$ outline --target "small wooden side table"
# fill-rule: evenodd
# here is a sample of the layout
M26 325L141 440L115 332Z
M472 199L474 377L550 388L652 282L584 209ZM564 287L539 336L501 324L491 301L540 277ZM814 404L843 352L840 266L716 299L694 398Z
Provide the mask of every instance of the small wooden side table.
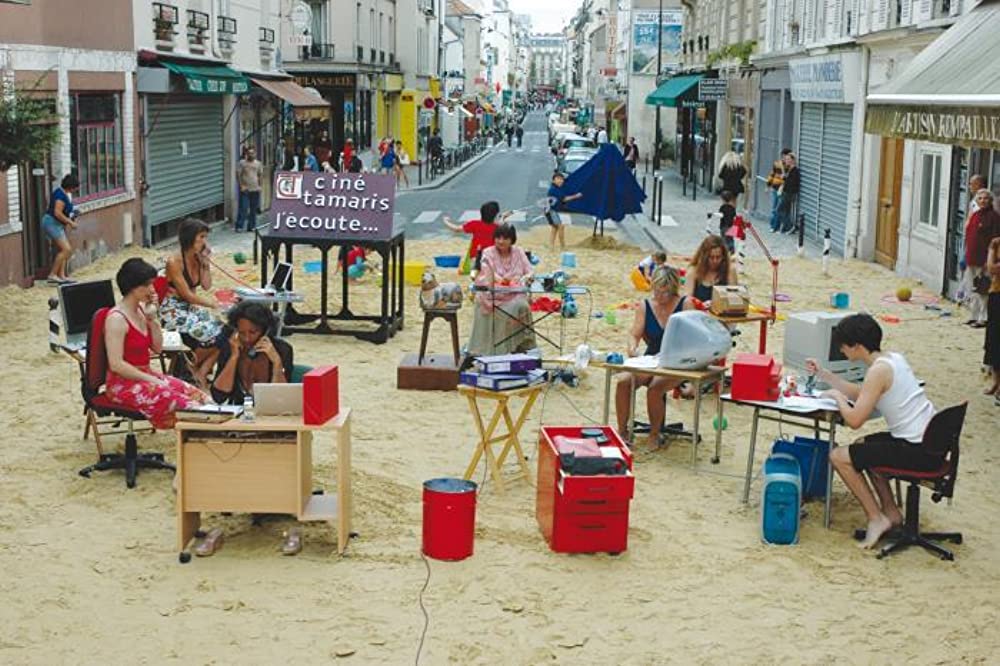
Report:
M433 309L424 311L424 317L418 361L418 365L422 364L425 356L431 323L437 318L441 318L447 321L450 325L453 353L456 369L460 364L459 340L457 314L457 310L451 309Z
M485 454L491 475L501 493L506 491L501 472L501 467L512 448L516 455L522 476L530 482L530 474L519 439L519 433L537 398L546 385L540 384L522 388L503 391L495 391L463 385L458 386L459 392L466 397L479 435L479 439L472 459L466 470L463 479L470 480L481 458ZM491 417L485 427L481 403L486 401L492 401L496 403ZM521 398L525 401L515 419L512 415L509 403L513 398ZM502 418L507 431L499 435L495 434ZM492 446L503 442L503 447L498 455L495 455Z

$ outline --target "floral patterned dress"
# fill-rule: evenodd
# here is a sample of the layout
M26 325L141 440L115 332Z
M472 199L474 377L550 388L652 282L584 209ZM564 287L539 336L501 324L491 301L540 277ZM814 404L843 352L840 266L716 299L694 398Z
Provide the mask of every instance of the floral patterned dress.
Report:
M214 345L222 329L222 323L209 308L189 303L179 296L175 289L171 289L160 305L160 316L164 329L176 331L191 338L198 344L205 347ZM192 279L185 264L182 275L192 290L201 285Z
M128 325L123 347L123 359L132 366L167 382L167 386L156 385L150 382L124 378L108 369L104 394L115 403L131 410L139 412L157 429L171 429L176 421L175 411L201 405L205 396L196 388L176 378L159 373L150 368L150 353L152 346L152 335L148 330L144 333L137 328L122 311L116 308L108 315L124 317Z

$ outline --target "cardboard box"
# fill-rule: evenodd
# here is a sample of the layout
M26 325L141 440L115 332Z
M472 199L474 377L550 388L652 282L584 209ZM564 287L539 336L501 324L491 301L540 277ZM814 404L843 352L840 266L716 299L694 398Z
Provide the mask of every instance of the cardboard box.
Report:
M403 356L397 369L397 388L404 390L432 390L451 391L456 390L459 383L459 371L451 354L425 354L422 364L418 362L419 355L415 353L408 353Z
M745 316L749 310L750 296L746 286L740 285L717 285L712 288L710 311L714 314L722 316Z
M303 422L308 425L321 425L337 415L339 411L339 374L337 366L325 366L316 368L306 373L303 377Z

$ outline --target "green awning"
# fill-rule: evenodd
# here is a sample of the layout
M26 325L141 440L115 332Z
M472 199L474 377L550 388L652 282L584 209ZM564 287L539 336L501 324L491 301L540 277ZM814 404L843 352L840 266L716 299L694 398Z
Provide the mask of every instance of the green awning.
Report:
M188 89L191 93L212 95L231 94L239 95L248 93L250 89L250 82L243 74L224 65L203 65L183 64L167 61L160 61L164 66L172 72L184 78Z
M653 92L646 97L646 104L658 106L676 107L680 106L680 102L686 99L692 100L696 99L698 82L704 77L700 74L695 75L684 75L672 77L663 83Z

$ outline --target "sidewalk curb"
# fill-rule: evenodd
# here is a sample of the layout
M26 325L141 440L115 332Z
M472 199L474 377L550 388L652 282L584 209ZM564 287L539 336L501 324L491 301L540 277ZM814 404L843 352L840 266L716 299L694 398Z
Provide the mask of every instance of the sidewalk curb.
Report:
M434 181L425 184L410 187L397 193L398 196L411 192L419 192L438 189L446 184L450 181L487 156L492 152L492 148L488 147L479 154L471 159L465 162L460 166Z

